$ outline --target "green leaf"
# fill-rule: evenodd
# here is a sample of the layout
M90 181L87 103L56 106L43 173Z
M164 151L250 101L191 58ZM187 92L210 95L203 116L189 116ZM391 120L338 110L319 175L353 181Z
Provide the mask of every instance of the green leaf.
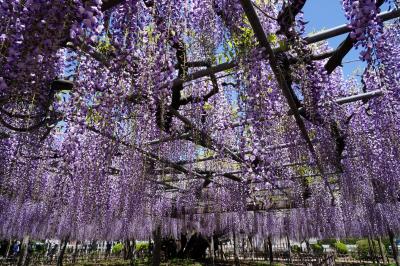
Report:
M268 40L271 44L276 45L278 42L278 38L276 34L269 34L267 37Z

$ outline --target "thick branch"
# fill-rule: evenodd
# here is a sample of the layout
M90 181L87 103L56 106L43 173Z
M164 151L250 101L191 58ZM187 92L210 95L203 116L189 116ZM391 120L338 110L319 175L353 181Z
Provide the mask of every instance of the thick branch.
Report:
M295 20L296 15L300 13L306 2L306 0L296 0L294 1L293 1L289 4L285 4L283 8L279 14L277 19L280 26L280 29L278 33L283 32L281 33L285 33L289 31L289 30L292 26Z
M75 84L71 81L67 80L57 79L58 80L54 80L51 85L51 88L56 91L68 90L72 90L74 85Z
M125 2L125 0L104 0L101 8L102 11L106 11L113 8L114 7Z
M45 125L48 120L46 119L44 119L37 123L33 125L26 127L17 127L12 125L8 123L0 116L0 124L1 124L5 127L11 130L18 132L29 132L37 129Z
M180 105L185 105L189 103L194 103L205 102L210 98L215 95L219 92L218 83L215 75L211 73L210 77L213 87L213 89L205 95L204 96L196 97L195 97L191 95L190 96L185 98L181 98L180 103Z
M343 59L353 47L356 42L355 40L350 37L350 35L348 35L345 40L341 43L334 53L330 58L327 63L326 62L325 68L328 74L331 74L336 68L337 67L341 65Z

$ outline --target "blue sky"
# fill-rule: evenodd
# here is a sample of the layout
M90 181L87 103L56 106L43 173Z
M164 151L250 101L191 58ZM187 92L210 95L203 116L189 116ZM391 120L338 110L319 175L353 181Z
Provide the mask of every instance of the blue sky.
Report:
M341 5L341 0L308 0L303 10L305 20L309 22L306 26L306 32L307 34L314 31L318 31L334 27L345 24L347 21L344 15L344 12ZM357 68L362 69L366 66L364 63L359 61L359 50L352 49L351 51L344 59L343 69L345 77L351 76ZM335 48L345 39L347 35L342 35L337 37L329 39L328 42L331 47ZM356 60L356 62L348 63L344 63L346 62L353 61Z
M303 10L305 20L309 22L306 26L306 32L307 34L314 31L318 31L326 29L345 24L347 23L341 3L341 0L307 0L305 6ZM343 63L343 69L345 77L352 76L357 68L361 70L365 68L366 64L359 61L359 50L352 49L350 53L344 58ZM335 48L345 39L347 35L342 35L337 37L329 39L328 42L331 47ZM384 4L381 9L385 11L389 10L389 4ZM351 61L357 61L355 62L348 63Z

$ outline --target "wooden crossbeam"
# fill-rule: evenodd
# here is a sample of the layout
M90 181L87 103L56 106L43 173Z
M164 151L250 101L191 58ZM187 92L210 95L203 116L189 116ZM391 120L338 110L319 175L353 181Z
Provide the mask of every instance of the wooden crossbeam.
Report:
M341 35L348 33L351 31L350 27L346 24L344 24L336 27L312 34L304 38L304 39L308 44L315 43L321 41ZM383 21L387 21L396 18L400 16L400 9L395 9L388 11L378 14L378 18L379 18Z

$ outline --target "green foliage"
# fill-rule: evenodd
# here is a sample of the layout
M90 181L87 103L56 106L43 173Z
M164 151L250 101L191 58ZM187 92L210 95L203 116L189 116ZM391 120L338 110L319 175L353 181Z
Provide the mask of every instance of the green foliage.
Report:
M254 32L251 27L241 27L240 30L240 34L234 34L233 39L233 45L236 49L237 54L244 54L256 46L254 34Z
M125 246L121 243L119 243L115 244L112 248L112 253L118 255L120 254L124 247Z
M343 243L339 241L333 244L333 245L336 250L339 254L346 254L348 253L348 249L346 245L346 244Z
M107 55L114 51L115 49L111 44L109 39L110 38L106 37L102 39L101 39L98 44L96 48L97 48L97 51L104 55Z
M356 242L357 248L357 253L359 258L362 259L367 259L371 258L372 254L370 254L370 249L373 250L374 250L375 254L379 256L380 252L379 245L378 241L374 240L373 239L373 243L371 243L371 247L370 246L369 248L368 240L367 239L363 239Z
M294 253L300 253L301 251L301 250L300 246L296 245L292 245L291 247L291 251Z
M324 249L323 249L322 245L321 245L317 243L315 244L311 244L311 246L310 244L311 248L315 254L319 254L323 253Z
M203 106L203 108L205 111L209 111L213 109L213 106L207 102L205 102Z
M147 242L139 242L141 243L136 243L135 249L139 252L141 251L145 251L148 250L149 246L149 243Z
M91 108L89 108L88 111L86 118L86 121L89 123L97 124L98 123L101 121L102 121L103 118L100 114L100 113Z

